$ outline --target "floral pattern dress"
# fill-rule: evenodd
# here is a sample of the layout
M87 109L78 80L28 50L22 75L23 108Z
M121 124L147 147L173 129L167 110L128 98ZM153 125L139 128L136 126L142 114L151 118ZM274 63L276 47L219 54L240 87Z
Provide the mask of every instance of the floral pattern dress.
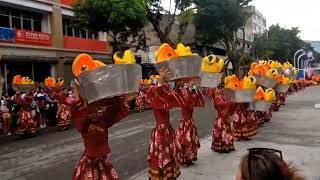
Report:
M256 118L254 113L253 112L253 111L248 110L248 105L244 103L238 103L236 109L235 113L233 117L233 133L235 138L240 139L247 139L251 137L256 135Z
M36 135L37 131L36 127L37 123L32 114L31 109L31 105L33 101L33 97L32 93L27 93L22 95L18 94L17 94L15 98L16 103L21 107L19 115L19 120L18 118L16 133L21 136L26 136L24 135L31 136Z
M234 111L235 110L234 105L230 100L224 99L222 94L218 95L216 92L213 98L213 100L214 106L217 112L217 117L214 123L213 132L212 144L211 149L212 149L217 152L223 153L227 153L235 150L234 143L234 138L233 133L231 127L230 118Z
M176 88L175 90L179 95L183 97L183 98L186 103L183 104L186 106L181 107L181 115L182 117L179 125L176 131L176 135L177 139L181 145L181 164L184 165L188 165L197 160L197 152L200 147L200 143L197 131L197 128L194 121L193 116L194 107L204 107L204 100L202 94L203 93L192 91L188 88Z
M58 102L58 110L56 116L58 124L57 125L60 130L64 130L68 129L71 124L71 109L70 104L71 106L72 100L71 102L67 99L69 98L67 93L65 91L61 91L54 95L54 100L55 98Z
M276 92L276 98L273 102L271 107L272 111L278 112L279 111L281 106L283 102L281 97L281 93Z
M170 117L169 110L174 107L179 107L183 103L176 93L173 92L169 85L164 85L160 86L155 86L151 87L148 93L148 97L147 97L154 112L156 123L156 127L152 131L150 139L148 156L149 168L149 180L176 179L180 174L180 166L179 162L181 162L181 146L177 140L175 132L170 123Z
M74 171L72 179L75 180L119 180L119 176L117 172L110 162L109 159L109 155L111 151L108 144L108 128L115 124L128 115L129 111L128 107L121 98L114 98L108 100L107 99L108 103L102 106L100 106L96 112L96 108L83 108L83 103L79 102L73 107L72 111L73 123L77 130L80 132L83 139L85 149L81 158L79 162Z

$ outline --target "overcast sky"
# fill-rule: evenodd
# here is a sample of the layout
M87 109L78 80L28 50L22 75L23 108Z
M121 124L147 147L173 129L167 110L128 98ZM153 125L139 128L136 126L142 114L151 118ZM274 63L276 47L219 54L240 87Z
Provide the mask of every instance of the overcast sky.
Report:
M268 27L273 24L279 23L281 26L289 28L294 27L298 27L302 31L300 37L304 40L320 40L320 0L253 0L252 5L255 5L258 10L266 17L267 21L267 25ZM164 0L166 5L169 9L169 4L170 0Z
M282 26L289 27L287 28L294 27L298 27L302 31L300 37L305 40L320 40L320 0L253 0L252 4L256 6L257 10L258 10L266 17L268 26L278 23Z

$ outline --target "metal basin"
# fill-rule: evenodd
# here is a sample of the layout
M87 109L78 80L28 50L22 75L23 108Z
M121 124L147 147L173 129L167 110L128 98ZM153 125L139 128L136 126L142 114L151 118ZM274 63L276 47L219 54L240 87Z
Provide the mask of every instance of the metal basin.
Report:
M275 86L275 91L283 93L285 93L289 90L290 86L290 85L277 84L276 88Z
M250 103L249 108L251 110L265 112L269 111L271 107L272 103L273 102L263 101L257 101Z
M174 80L188 78L192 78L199 77L200 75L201 70L202 58L199 56L189 56L185 57L179 57L178 59L174 60L170 60L155 64L157 69L159 73L161 69L164 68L168 69L170 71L170 75L169 80Z
M256 79L256 84L267 88L272 88L276 86L277 85L277 81L276 81L273 79L269 77L260 75L261 74L258 74L254 75Z
M142 77L142 70L140 65L136 64L113 64L105 67L98 68L92 71L83 72L77 79L79 87L79 93L87 102L89 104L102 99L133 93L139 92L140 80Z
M201 87L205 87L212 88L218 87L219 83L220 85L222 80L223 74L224 73L206 73L202 72L201 75Z
M23 84L19 85L21 84L17 85L19 84L14 84L13 87L14 90L18 92L30 92L35 89L35 86L30 84Z
M224 90L224 96L232 101L240 103L247 103L254 102L255 100L256 91L254 90L236 90L234 91L230 89L226 88Z

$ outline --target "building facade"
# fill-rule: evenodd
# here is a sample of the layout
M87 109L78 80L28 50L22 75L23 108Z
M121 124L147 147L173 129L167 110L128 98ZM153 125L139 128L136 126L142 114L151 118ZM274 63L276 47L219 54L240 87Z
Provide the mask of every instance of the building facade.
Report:
M71 68L73 60L79 53L88 53L94 57L107 63L113 62L108 50L108 45L106 37L106 33L98 32L94 32L87 29L76 29L71 26L70 21L74 14L71 6L75 0L0 0L0 60L1 74L5 77L7 90L11 88L11 82L14 75L19 74L24 76L28 76L38 82L42 82L47 76L60 77L64 78L67 84L73 79Z

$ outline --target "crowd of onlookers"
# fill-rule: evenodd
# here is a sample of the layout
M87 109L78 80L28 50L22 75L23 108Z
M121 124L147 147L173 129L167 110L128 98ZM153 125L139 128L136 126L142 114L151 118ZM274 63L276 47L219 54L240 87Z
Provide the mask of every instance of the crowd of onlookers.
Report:
M57 126L57 120L56 116L58 109L58 104L57 100L49 96L46 92L45 88L41 87L37 87L33 92L33 100L31 104L31 111L33 116L37 123L37 128L45 128L48 126ZM2 94L1 101L0 131L0 135L4 135L9 136L14 134L18 124L20 108L21 108L15 100L17 94L14 92L10 94L5 91ZM72 92L66 89L62 89L68 92L69 96L72 96Z

